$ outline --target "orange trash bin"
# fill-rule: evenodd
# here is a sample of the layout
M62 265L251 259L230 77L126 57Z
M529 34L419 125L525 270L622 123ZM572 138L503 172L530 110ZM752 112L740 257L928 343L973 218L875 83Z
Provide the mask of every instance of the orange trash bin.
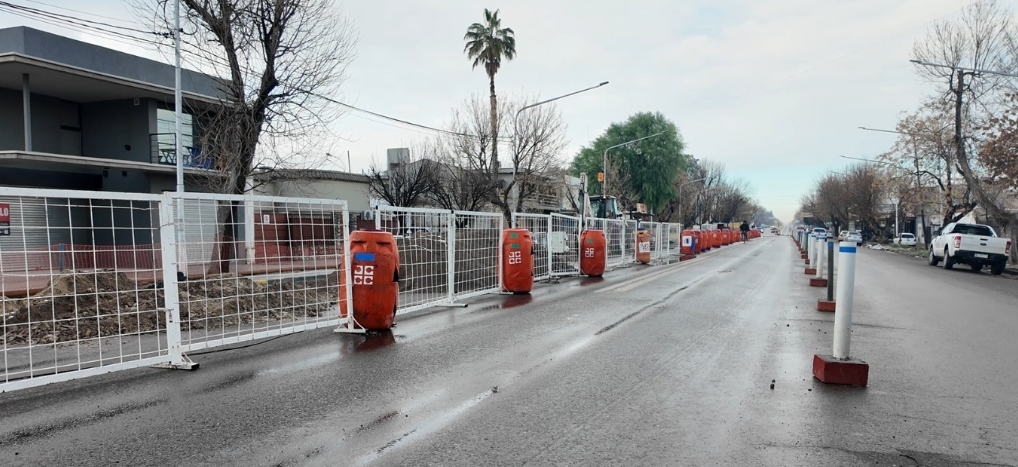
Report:
M639 228L636 232L636 257L637 261L644 264L648 264L651 259L651 248L649 232L644 228Z
M581 244L580 252L581 254L579 266L580 274L592 277L602 277L606 268L606 236L602 230L584 230L581 234L580 240Z
M350 233L351 276L353 320L361 327L367 330L386 330L392 327L396 312L398 296L399 262L398 249L391 233L380 231L357 230ZM341 282L341 293L345 292L344 286Z
M532 236L528 229L508 229L503 231L502 238L502 285L504 290L513 293L528 293L532 290L534 279L533 274L534 264Z
M681 254L686 255L690 255L695 254L695 244L694 235L693 231L689 230L683 230L680 235L681 235L681 245L680 250Z

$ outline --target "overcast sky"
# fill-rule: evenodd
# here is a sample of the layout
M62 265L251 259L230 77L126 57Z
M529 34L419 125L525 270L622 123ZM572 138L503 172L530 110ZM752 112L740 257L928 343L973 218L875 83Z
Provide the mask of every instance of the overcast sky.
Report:
M559 108L568 126L569 147L562 160L567 161L611 124L640 111L659 111L677 124L690 155L724 163L733 178L747 180L753 197L784 221L790 221L800 198L823 172L848 165L839 155L871 158L890 148L895 135L858 130L859 126L893 129L900 112L913 109L933 88L915 75L908 60L913 41L922 37L931 21L956 17L967 2L956 0L710 0L662 1L522 0L488 3L463 0L361 0L335 3L358 30L357 56L340 98L359 107L429 126L442 127L455 107L472 94L487 96L487 78L482 69L473 70L463 52L463 33L471 23L483 20L483 8L500 9L503 26L515 29L518 57L504 64L496 77L496 91L554 97L608 80L610 85L559 101ZM361 172L374 160L384 161L386 148L406 146L428 133L351 112L332 126L343 138L329 144L332 154L352 154L352 171ZM131 19L121 0L10 0L16 3L63 13L69 8L115 19ZM160 56L154 52L0 12L0 27L26 25L152 58Z

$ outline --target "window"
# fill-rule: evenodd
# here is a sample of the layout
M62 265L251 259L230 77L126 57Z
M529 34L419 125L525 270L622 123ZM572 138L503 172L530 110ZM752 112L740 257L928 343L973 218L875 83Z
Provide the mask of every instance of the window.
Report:
M175 119L174 110L158 108L157 111L157 140L160 148L174 149ZM182 145L186 148L194 146L192 115L182 112L181 116L182 138Z

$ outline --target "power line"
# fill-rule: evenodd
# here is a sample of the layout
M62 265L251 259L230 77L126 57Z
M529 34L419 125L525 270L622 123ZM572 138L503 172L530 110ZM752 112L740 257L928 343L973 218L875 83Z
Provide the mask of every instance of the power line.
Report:
M168 37L168 33L161 33L74 17L44 10L11 3L6 1L0 0L0 11L6 11L18 16L75 31L96 34L113 41L127 45L135 45L124 41L128 40L137 44L154 45L158 48L164 44L152 39L148 39L106 28L111 28L148 35L162 37ZM331 103L345 107L354 111L411 127L448 135L460 137L480 138L480 136L464 133L450 131L412 122L354 106L314 92L305 91L310 95L317 97ZM208 56L203 58L215 66L224 66L229 67L229 63L224 59ZM241 71L254 76L259 74L244 64L240 64ZM57 8L56 6L32 0L26 0L39 4ZM184 41L188 46L199 49L195 44ZM187 59L187 61L200 67L199 63ZM80 13L84 12L64 8L65 10ZM377 123L386 124L377 120L367 119Z
M102 22L79 18L30 7L15 4L0 0L0 6L22 11L28 14L35 15L82 26L96 29L111 34L119 35L134 40L139 40L140 38L119 32L102 28L104 27L112 28L149 35L156 35L163 36L166 34L143 30L131 27L114 25Z

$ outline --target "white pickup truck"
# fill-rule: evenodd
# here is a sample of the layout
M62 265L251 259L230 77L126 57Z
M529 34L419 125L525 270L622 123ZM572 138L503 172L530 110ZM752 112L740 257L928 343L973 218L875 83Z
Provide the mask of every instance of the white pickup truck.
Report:
M930 245L929 264L935 266L942 260L944 269L950 269L956 264L967 264L975 271L979 271L986 265L990 266L992 275L1001 275L1007 263L1011 246L1010 240L998 237L991 227L979 224L951 223L944 227L938 236L933 239Z

